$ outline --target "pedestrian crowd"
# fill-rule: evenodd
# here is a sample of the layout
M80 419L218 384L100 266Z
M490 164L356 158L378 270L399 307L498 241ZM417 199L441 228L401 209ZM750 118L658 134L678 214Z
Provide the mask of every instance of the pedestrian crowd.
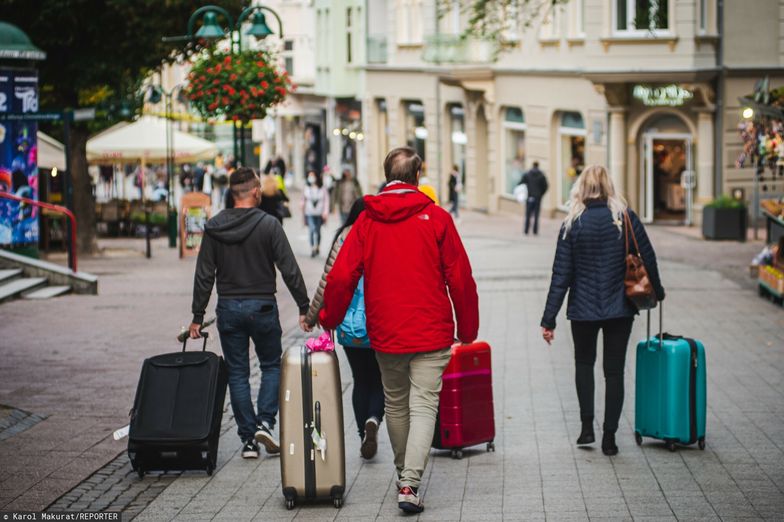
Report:
M281 453L280 440L274 435L281 387L281 329L276 298L276 268L297 304L300 327L308 333L319 327L336 332L351 368L353 383L352 402L362 458L371 460L377 454L379 425L386 421L398 482L398 507L406 513L420 513L424 508L420 488L434 436L443 374L455 343L470 344L478 338L479 300L469 258L456 227L462 180L456 164L449 175L449 212L438 205L435 189L423 175L423 162L413 148L403 147L391 150L384 161L385 184L378 194L364 196L355 175L347 169L335 184L320 172L309 171L301 205L313 257L320 255L321 229L334 208L342 219L326 256L324 271L312 300L281 223L289 201L284 186L247 168L233 170L227 181L232 204L207 222L195 273L190 336L199 338L212 288L217 285L217 325L228 373L228 388L244 458L258 458L261 444L269 455ZM623 405L625 356L637 308L626 295L625 236L633 234L657 301L665 299L654 250L638 217L615 190L610 176L602 166L588 166L572 186L569 210L559 231L551 282L541 323L543 340L550 344L555 336L556 318L568 293L567 313L575 351L575 372L582 430L576 444L594 443L594 368L599 331L603 332L606 399L601 448L607 456L619 452L614 437ZM536 162L520 181L526 190L525 233L537 233L541 201L549 185ZM251 339L261 368L261 382L254 410L249 379L249 351Z

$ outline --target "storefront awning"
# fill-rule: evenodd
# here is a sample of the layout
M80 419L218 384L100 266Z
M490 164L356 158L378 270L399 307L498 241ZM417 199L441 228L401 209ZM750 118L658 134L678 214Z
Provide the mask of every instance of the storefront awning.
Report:
M167 157L166 138L166 120L145 116L132 123L116 126L88 140L87 145L87 156L91 163L102 164L131 161L165 162ZM173 129L173 154L176 163L187 163L205 159L212 159L217 153L217 148L214 143L178 130Z
M37 135L37 140L38 146L37 150L38 164L39 169L49 169L56 168L61 171L66 170L65 159L65 150L64 145L50 136L38 130Z

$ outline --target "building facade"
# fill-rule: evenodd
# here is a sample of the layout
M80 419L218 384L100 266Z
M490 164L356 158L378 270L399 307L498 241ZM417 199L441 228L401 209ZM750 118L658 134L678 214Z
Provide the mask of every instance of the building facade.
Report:
M552 214L564 210L572 184L586 164L607 164L617 186L646 222L697 223L702 205L722 193L751 186L754 170L734 167L741 142L737 130L743 110L736 98L751 92L759 78L769 76L773 87L784 84L784 1L726 2L721 14L717 0L575 0L541 12L529 27L512 15L500 53L490 42L461 39L465 15L457 11L438 17L435 0L367 0L367 57L363 75L362 110L366 141L366 179L371 186L383 180L381 165L386 150L405 143L416 148L424 158L428 175L445 195L449 169L456 164L464 179L465 204L473 209L492 211L518 208L511 191L535 160L548 176L551 188L542 204Z

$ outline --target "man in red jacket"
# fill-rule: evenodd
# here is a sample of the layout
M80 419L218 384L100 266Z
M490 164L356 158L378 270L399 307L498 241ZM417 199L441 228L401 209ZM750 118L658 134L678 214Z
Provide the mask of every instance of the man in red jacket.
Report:
M368 333L380 367L385 394L388 429L400 483L398 500L400 509L414 514L424 510L418 491L432 443L444 367L448 364L455 335L455 316L457 320L457 338L464 343L475 341L478 329L478 297L468 257L450 215L417 189L422 161L412 148L402 147L391 151L383 162L387 184L379 196L365 196L366 209L353 226L328 276L320 322L326 329L333 329L341 323L349 306L358 281L363 274Z

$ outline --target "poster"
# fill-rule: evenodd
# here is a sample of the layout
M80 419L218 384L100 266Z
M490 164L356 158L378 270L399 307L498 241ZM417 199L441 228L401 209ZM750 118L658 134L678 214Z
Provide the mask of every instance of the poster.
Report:
M210 216L211 199L209 195L196 192L184 194L181 200L180 227L180 257L194 256L198 254L204 233L205 226Z
M33 121L0 120L0 191L9 192L21 197L38 200L37 132L37 123ZM37 243L39 238L38 208L27 204L0 198L0 246L14 246ZM38 77L36 71L19 69L0 69L0 112L25 113L33 113L38 111Z

